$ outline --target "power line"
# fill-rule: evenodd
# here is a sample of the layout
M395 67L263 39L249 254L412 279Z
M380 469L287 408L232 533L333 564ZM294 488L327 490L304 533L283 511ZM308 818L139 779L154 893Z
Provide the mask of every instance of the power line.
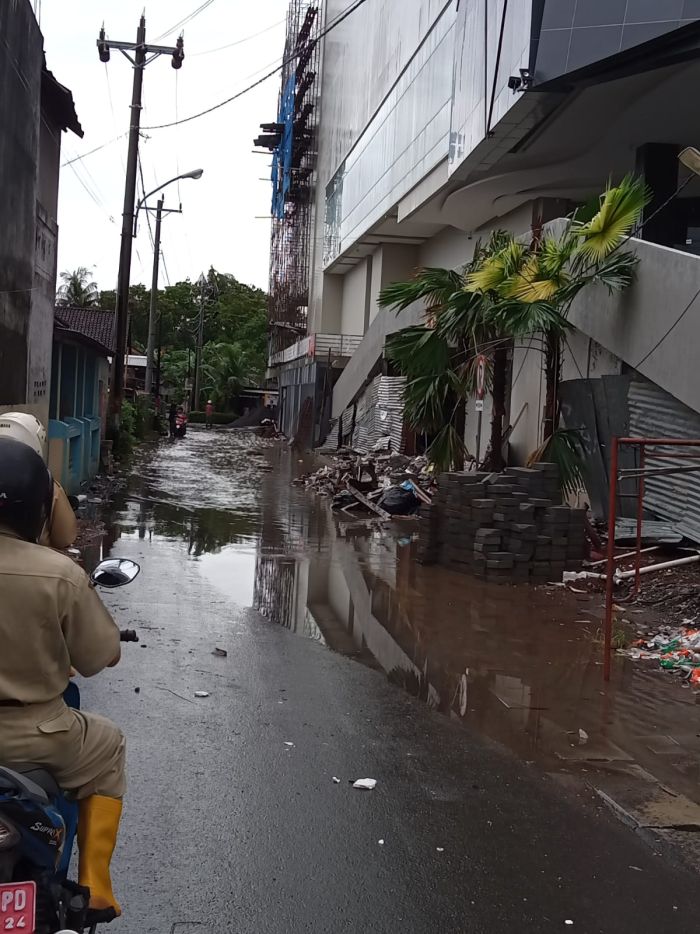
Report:
M141 185L141 191L147 222L147 224L152 250L155 250L155 242L151 224L150 214L147 206L145 203L146 194L145 187L142 161L140 153L138 155L138 167Z
M212 106L198 113L174 122L158 125L144 127L145 130L163 129L192 121L213 112L245 95L281 71L285 66L298 58L302 50L295 52L272 70L250 85L227 99ZM365 0L358 0L354 4L322 30L312 40L317 42L335 28L367 1Z
M78 162L116 142L128 136L128 132L125 132L114 138L103 143L83 154L75 157L63 163L61 167L66 167Z
M182 27L192 20L201 13L205 11L215 0L206 0L201 5L165 32L156 37L155 42L159 42L164 38Z
M699 288L680 314L663 335L645 356L636 364L635 369L638 369L661 345L682 320L700 295L700 288Z
M189 57L196 57L220 52L234 47L244 43L260 36L275 29L284 24L287 20L283 19L255 33L230 43L212 49L191 53Z

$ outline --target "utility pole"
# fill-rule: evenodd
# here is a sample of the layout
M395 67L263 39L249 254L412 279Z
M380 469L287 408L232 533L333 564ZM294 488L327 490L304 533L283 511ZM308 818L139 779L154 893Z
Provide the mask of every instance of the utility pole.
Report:
M176 46L150 46L146 44L146 26L145 15L141 15L135 43L107 40L103 25L97 43L100 60L106 63L110 58L110 49L115 48L122 52L132 64L134 70L130 114L129 137L122 224L121 243L116 300L116 343L110 403L113 426L118 436L124 388L124 361L128 320L128 308L133 227L142 98L143 75L146 65L161 54L172 55L172 67L180 69L184 58L184 45L182 35L178 38Z
M152 389L154 364L154 356L156 333L159 263L162 215L164 202L164 195L161 196L157 203L154 246L152 283L150 299L145 382L145 392L150 393Z
M197 339L195 359L194 393L193 408L196 410L200 400L200 388L201 366L204 326L204 303L205 287L207 283L204 274L199 277L200 293L200 307L198 325Z

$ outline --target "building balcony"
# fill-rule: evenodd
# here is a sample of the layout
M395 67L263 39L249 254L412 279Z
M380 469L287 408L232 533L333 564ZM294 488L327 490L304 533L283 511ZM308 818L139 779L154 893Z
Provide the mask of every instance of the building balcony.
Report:
M287 348L271 355L269 361L269 366L273 367L288 363L304 358L327 359L350 358L363 340L361 335L334 334L324 334L318 333L309 335Z

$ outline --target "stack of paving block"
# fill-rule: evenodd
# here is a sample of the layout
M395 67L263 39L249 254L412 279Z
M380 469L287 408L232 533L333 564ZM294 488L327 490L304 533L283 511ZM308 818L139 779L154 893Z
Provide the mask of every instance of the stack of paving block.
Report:
M541 463L529 468L510 468L500 474L472 473L443 473L438 480L438 490L430 506L421 510L421 527L418 544L418 560L426 564L437 563L493 581L520 583L531 581L535 583L560 580L565 569L577 569L585 554L585 510L562 506L557 467L553 464Z

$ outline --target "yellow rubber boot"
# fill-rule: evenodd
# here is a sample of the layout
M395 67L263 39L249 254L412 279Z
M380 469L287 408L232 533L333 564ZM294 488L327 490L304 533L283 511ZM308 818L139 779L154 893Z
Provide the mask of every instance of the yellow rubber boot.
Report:
M113 894L109 867L116 842L122 809L122 800L98 795L94 795L79 801L79 815L77 836L79 849L79 884L90 890L90 908L96 910L114 909L118 917L121 913L121 909Z

